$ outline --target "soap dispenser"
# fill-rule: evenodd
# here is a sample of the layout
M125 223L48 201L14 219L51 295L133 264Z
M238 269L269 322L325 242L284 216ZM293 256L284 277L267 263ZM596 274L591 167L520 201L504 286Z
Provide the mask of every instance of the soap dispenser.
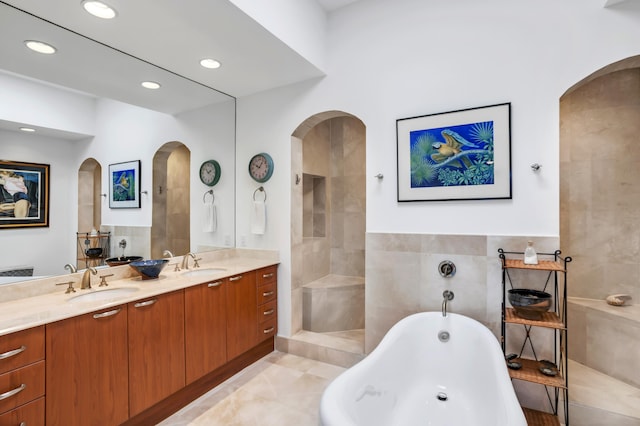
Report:
M538 265L538 261L537 254L533 246L533 242L532 241L528 241L527 246L524 252L524 264L534 265Z

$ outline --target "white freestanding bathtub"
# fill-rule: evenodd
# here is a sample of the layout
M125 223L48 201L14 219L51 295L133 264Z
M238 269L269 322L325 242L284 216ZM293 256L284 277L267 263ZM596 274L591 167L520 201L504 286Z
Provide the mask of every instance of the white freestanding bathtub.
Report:
M346 426L351 425L374 426L409 426L413 425L452 426L526 426L527 423L514 391L500 345L489 329L477 321L462 315L450 313L444 318L441 312L423 312L406 317L393 326L374 350L363 360L337 377L326 389L321 399L320 418L323 426Z

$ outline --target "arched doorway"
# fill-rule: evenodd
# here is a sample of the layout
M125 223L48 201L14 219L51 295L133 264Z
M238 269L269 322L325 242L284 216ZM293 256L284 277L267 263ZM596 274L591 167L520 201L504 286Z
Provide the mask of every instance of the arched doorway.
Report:
M364 353L364 316L366 201L365 173L366 139L365 127L361 120L350 114L339 111L327 111L308 118L292 133L292 170L295 174L292 189L291 215L292 303L292 334L294 340L298 336L307 342L319 339L325 345L343 348L346 341L356 359Z
M158 149L153 159L153 202L151 240L151 258L162 258L164 250L169 250L176 256L185 254L190 251L190 151L182 142L175 141L166 143Z
M101 165L93 158L87 158L81 165L78 172L78 223L77 232L89 232L94 229L99 230L101 223L101 189L102 185L101 181L102 171Z
M108 240L96 239L89 240L86 236L92 233L92 231L99 231L101 227L101 218L102 196L101 192L102 184L101 178L102 174L102 169L98 161L93 158L87 158L80 166L78 172L78 195L77 216L78 220L77 227L77 262L76 266L81 269L86 267L99 265L108 252L101 253L99 258L91 259L86 257L86 249L98 247L106 250L108 247Z
M640 153L636 142L640 124L640 56L635 56L609 65L595 72L573 86L560 98L560 232L561 250L572 256L571 282L576 284L568 287L569 366L571 419L577 423L595 416L599 424L640 424L640 411L636 408L638 400L627 400L627 395L637 394L640 387L640 376L635 348L626 345L637 345L633 338L640 326L640 313L635 306L628 309L610 307L604 300L609 294L630 293L634 304L640 299L640 219L637 213L640 208ZM593 398L599 392L612 398ZM573 386L571 380L581 385Z

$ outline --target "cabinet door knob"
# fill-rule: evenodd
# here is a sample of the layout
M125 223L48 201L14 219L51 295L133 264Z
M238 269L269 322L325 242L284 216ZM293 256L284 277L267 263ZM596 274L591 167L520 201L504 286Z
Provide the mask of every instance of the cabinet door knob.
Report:
M264 334L268 334L274 331L275 328L273 326L267 329L264 329L263 332Z
M268 310L263 312L264 317L265 316L273 314L275 311L274 309L270 309Z
M273 295L274 293L274 291L269 291L267 292L263 292L263 297L267 297Z
M216 287L217 287L221 285L222 283L222 281L217 281L215 282L210 283L207 285L209 288Z
M266 273L268 274L263 274L263 276L261 277L266 278L270 278L274 276L274 273Z
M237 276L229 278L229 281L237 281L241 279L242 279L242 275L238 275L240 276Z
M25 351L26 349L26 345L25 347L24 345L19 348L5 352L5 353L0 354L0 360L12 357L13 356L17 355Z

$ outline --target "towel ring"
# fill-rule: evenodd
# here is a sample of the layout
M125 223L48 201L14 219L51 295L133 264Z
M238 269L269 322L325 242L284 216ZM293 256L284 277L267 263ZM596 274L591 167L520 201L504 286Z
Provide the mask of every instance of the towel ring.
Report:
M211 188L210 190L206 191L203 195L203 203L206 203L206 196L207 194L211 194L212 198L212 204L215 200L215 197Z
M263 189L265 188L261 186L255 190L253 194L253 200L256 201L256 194L258 191L263 192L264 192L264 200L262 201L266 202L267 196L266 191Z

